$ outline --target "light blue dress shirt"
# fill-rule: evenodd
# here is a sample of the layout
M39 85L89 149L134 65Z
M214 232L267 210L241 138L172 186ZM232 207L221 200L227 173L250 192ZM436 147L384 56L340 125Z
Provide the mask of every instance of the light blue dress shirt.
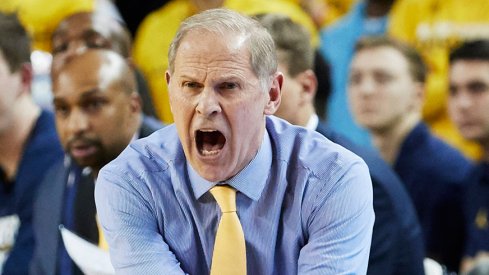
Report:
M225 183L237 188L237 212L242 225L246 241L248 274L366 274L374 217L372 202L372 186L367 166L361 159L349 151L331 142L316 132L293 126L282 120L274 117L266 117L266 130L261 147L249 165ZM206 181L197 174L187 162L174 125L170 125L146 138L135 141L115 160L100 171L96 186L96 202L99 216L110 247L111 258L117 274L209 274L215 235L221 213L219 207L208 190L218 183Z

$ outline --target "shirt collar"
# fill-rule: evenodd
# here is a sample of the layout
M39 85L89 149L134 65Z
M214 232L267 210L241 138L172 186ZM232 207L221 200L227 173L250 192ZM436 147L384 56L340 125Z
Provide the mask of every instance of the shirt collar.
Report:
M272 151L270 139L266 130L265 132L262 144L256 155L248 165L235 176L225 182L210 182L204 179L193 169L191 165L187 162L187 166L189 178L194 194L195 198L198 199L211 188L218 184L228 184L243 194L256 201L259 199L266 183L271 165L272 161Z
M315 130L317 129L319 121L318 115L315 113L311 115L305 127L306 128L310 130L316 131Z

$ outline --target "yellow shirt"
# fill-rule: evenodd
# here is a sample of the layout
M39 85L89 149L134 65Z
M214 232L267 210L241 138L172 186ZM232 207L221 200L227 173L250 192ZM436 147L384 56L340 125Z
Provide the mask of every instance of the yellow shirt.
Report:
M167 56L169 45L177 31L179 26L182 21L196 12L195 9L188 0L172 0L158 10L153 12L146 17L141 24L138 30L134 41L133 56L136 63L143 73L149 85L154 105L159 118L166 123L171 123L173 120L169 104L168 92L165 77L165 73L168 66L168 61ZM313 40L317 45L318 35L314 25L311 19L298 5L292 3L287 0L225 0L223 7L251 15L259 13L274 12L285 14L303 25L312 33Z
M0 11L7 12L17 12L20 20L26 29L31 34L33 45L32 43L33 49L41 50L49 52L51 49L51 37L52 33L57 26L65 17L77 12L86 11L93 11L95 4L95 0L0 0Z
M481 149L473 143L464 140L448 116L447 112L449 53L460 41L482 37L489 38L489 0L474 0L470 1L456 0L399 0L391 11L389 33L393 36L409 42L417 48L423 56L429 68L430 72L427 82L427 87L423 112L424 119L430 126L433 133L437 135L463 152L475 160L481 156Z
M332 24L348 12L356 0L287 0L301 6L314 20L317 28L320 29Z

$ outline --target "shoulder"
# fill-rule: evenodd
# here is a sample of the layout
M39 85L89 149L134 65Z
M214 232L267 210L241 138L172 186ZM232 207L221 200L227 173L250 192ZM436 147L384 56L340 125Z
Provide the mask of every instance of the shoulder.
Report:
M141 138L130 143L119 156L108 164L101 170L113 174L126 177L137 178L145 174L153 172L163 172L168 170L170 166L176 162L185 158L174 124L157 130L148 136Z
M56 153L62 153L62 149L56 129L54 114L50 111L46 110L42 110L36 122L35 128L34 128L32 140L36 143L40 143L42 146L40 147L47 147L51 152ZM52 150L56 148L56 151Z
M428 148L430 157L434 157L433 158L432 164L439 163L447 172L454 171L458 171L458 175L459 174L466 176L472 171L473 167L471 161L464 156L460 151L434 135L427 130L428 140L429 147Z
M46 110L43 109L40 114L36 122L36 129L35 131L41 134L43 134L55 139L58 140L58 136L57 136L55 120L54 114L50 111Z
M331 141L318 132L305 129L305 128L292 125L281 119L274 117L267 117L267 130L271 139L274 158L278 161L286 163L292 169L299 167L306 169L316 177L320 179L329 179L334 176L338 176L348 170L355 164L365 165L364 161L359 157L350 151L339 145Z
M432 177L432 179L437 179L442 182L453 183L459 183L465 180L469 175L473 168L472 163L459 151L431 133L425 124L421 123L413 129L404 142L402 146L397 160L395 166L397 170L401 169L406 171L411 170L411 166L415 165L419 174Z
M66 182L65 182L68 171L64 164L64 162L62 159L57 161L48 169L40 182L39 188L36 196L37 200L45 203L49 203L51 195L58 190L64 190L65 186L66 186Z
M394 218L398 221L411 219L416 220L413 206L410 201L409 196L401 181L392 168L373 150L359 146L352 142L347 138L330 130L324 126L318 127L318 131L335 142L356 154L364 160L368 167L372 181L374 196L374 208L379 208L375 211L382 209L382 211L394 214L378 216L378 218L384 219L388 217Z

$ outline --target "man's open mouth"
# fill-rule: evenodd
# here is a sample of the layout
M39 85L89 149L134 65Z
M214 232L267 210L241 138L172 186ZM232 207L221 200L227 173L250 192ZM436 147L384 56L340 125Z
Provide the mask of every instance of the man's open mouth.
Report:
M226 142L226 138L224 136L220 131L214 130L197 130L195 133L195 137L197 148L200 154L204 156L210 156L217 155L221 150L224 146Z

